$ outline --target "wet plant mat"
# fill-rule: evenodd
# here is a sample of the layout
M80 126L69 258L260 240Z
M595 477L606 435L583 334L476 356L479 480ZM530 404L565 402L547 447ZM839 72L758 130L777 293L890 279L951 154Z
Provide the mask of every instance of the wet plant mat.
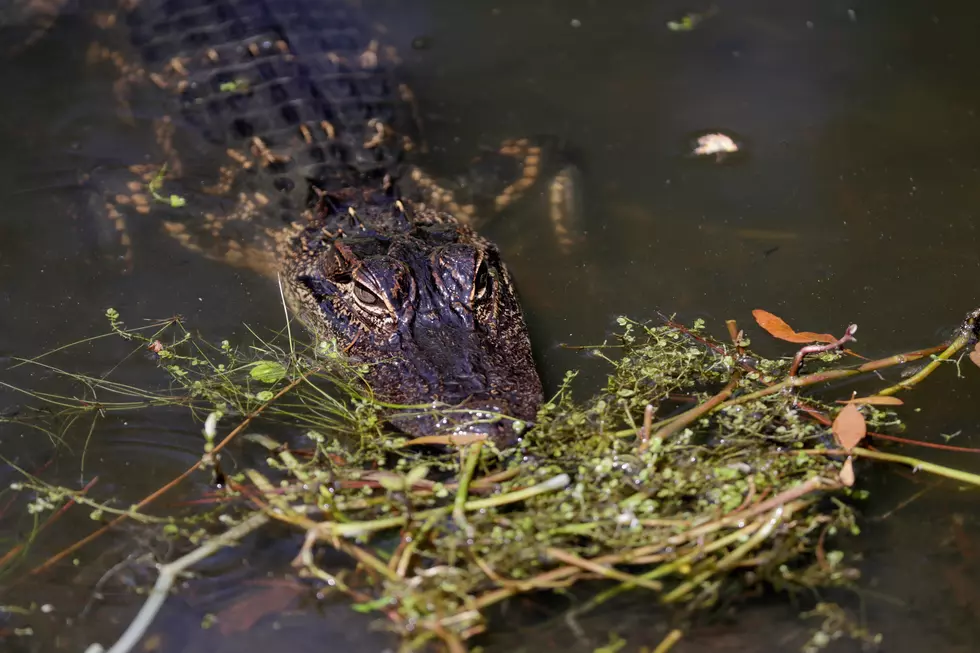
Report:
M580 613L628 590L689 611L710 609L722 599L760 586L783 591L824 589L855 584L858 573L838 548L842 536L860 532L852 507L862 494L854 461L861 458L912 466L964 484L980 485L980 477L907 455L896 394L913 388L935 370L976 375L967 357L978 364L976 313L970 315L949 343L870 362L851 351L856 327L847 328L842 336L796 331L772 314L756 310L756 323L776 338L805 345L784 359L769 360L750 351L747 336L729 321L726 342L708 336L704 325L644 324L622 318L615 339L586 351L609 362L610 372L604 389L586 402L572 398L572 372L556 395L543 406L534 425L516 423L512 442L491 442L462 427L451 434L411 439L385 428L388 414L450 415L452 406L393 406L377 400L362 379L367 364L353 364L329 341L302 346L290 336L241 348L197 338L177 319L130 330L110 309L111 332L156 357L173 382L166 392L149 392L98 377L71 375L84 390L84 401L30 392L68 424L88 416L167 405L187 407L201 424L205 445L201 462L132 508L96 502L83 490L49 487L29 475L14 486L37 513L39 529L76 503L101 512L102 528L33 569L14 568L24 551L15 546L2 559L12 586L43 572L112 526L138 519L184 543L185 556L165 565L142 611L112 652L132 650L180 575L193 564L277 521L303 536L292 565L322 592L344 593L355 611L374 613L403 638L405 649L466 650L470 638L496 626L485 619L487 608L520 594L561 590L582 581L603 580ZM188 476L210 473L221 490L220 514L145 516L144 508ZM917 361L929 362L913 376L861 398L835 388L832 382L867 375ZM231 441L265 464L229 470L221 452ZM325 566L324 548L345 553L350 564ZM873 639L858 628L840 626L835 633ZM666 652L683 634L675 630L657 650ZM47 366L45 356L17 364ZM271 439L269 431L292 434L285 439Z

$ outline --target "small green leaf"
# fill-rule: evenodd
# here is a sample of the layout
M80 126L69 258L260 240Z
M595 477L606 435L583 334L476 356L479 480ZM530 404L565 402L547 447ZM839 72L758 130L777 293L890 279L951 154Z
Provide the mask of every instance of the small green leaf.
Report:
M408 472L405 477L405 486L410 487L422 480L425 479L428 473L429 469L427 465L419 465Z
M249 85L248 80L242 79L237 79L235 80L221 83L218 89L222 92L229 92L246 91Z
M268 402L274 398L274 393L270 391L266 390L260 392L255 395L257 400L264 402Z
M378 478L378 481L382 487L390 491L396 492L403 491L406 486L405 479L403 477L395 475L383 475Z
M250 376L256 380L264 383L273 384L283 379L286 375L286 370L280 363L273 361L262 361L255 364L250 371Z
M365 613L375 611L385 607L394 603L394 600L390 597L382 597L372 601L362 603L354 604L350 607L354 610L361 613Z

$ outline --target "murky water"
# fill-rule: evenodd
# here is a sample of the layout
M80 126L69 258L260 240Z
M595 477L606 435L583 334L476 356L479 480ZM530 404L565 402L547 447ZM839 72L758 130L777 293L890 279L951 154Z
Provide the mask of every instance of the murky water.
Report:
M980 90L976 75L980 5L955 0L751 1L718 3L718 13L690 32L670 32L664 24L700 7L678 2L559 0L372 0L365 8L389 27L421 106L434 158L450 170L478 149L515 135L550 134L568 140L582 169L587 249L572 261L542 250L533 214L489 226L518 280L546 378L553 384L566 368L590 365L558 344L601 342L620 312L644 319L659 311L749 325L751 308L765 308L806 329L837 332L856 321L862 354L873 356L934 344L979 302ZM132 323L178 313L213 337L244 338L243 321L262 329L282 322L278 296L268 282L196 257L159 235L151 222L135 225L136 270L127 276L101 254L105 236L93 227L73 182L79 173L133 161L148 147L147 130L118 122L106 72L95 74L82 62L88 35L71 16L31 52L0 67L4 96L0 111L0 356L29 354L105 331L103 309L113 305ZM916 475L885 471L875 474L861 540L867 591L858 603L869 630L883 632L888 651L971 651L980 629L977 497ZM224 558L229 580L173 599L160 618L161 651L264 651L275 645L299 651L378 651L392 642L342 603L293 607L277 619L266 619L244 636L199 629L203 615L220 610L238 593L287 566L291 550L264 540L255 545L248 568ZM93 475L126 505L183 470L201 452L197 428L166 414L150 420L111 420L102 426L82 469L79 457L63 456L46 473L52 482L71 484ZM134 598L119 588L87 607L93 581L82 570L100 554L120 556L109 540L22 588L17 598L55 605L34 638L12 639L16 650L79 650L91 640L109 641L134 613ZM630 601L584 620L591 641L579 640L560 618L564 600L540 605L521 604L496 617L514 631L487 641L490 650L528 650L554 646L589 652L616 629L636 646L657 644L668 623ZM921 413L909 415L910 436L933 439L960 431L953 444L980 447L980 374L966 362L958 382L951 370L915 393ZM674 651L783 650L803 631L794 606L765 604L691 634ZM692 136L709 129L735 135L744 156L725 163L689 157ZM89 372L103 372L128 352L125 342L107 341L74 350L58 363ZM0 453L30 470L44 463L49 446L42 438L2 429ZM37 547L34 563L92 528L83 515L60 524L61 535ZM19 367L0 380L58 390L58 380ZM978 472L977 455L923 452L923 456ZM134 381L159 382L153 362L136 357L126 369ZM0 516L5 538L23 536L29 524ZM0 409L30 402L3 391ZM201 493L203 486L186 488L174 501ZM5 467L0 483L16 478Z

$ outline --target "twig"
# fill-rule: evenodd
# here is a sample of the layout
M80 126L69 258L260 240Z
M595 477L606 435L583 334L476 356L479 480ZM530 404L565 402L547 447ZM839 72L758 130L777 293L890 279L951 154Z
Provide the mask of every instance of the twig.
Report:
M851 377L889 367L915 361L942 350L944 346L938 346L907 353L895 355L863 364L855 368L827 370L803 376L790 377L780 382L768 386L755 392L743 395L719 405L719 409L750 402L763 397L792 388L804 387L821 383L846 379Z
M603 577L646 588L658 592L663 589L662 583L645 579L634 575L619 571L613 568L580 557L571 553L552 547L546 547L545 553L553 558L566 564L574 566Z
M745 354L745 348L741 345L743 333L738 328L735 320L731 319L726 320L726 326L732 343L735 348L739 358L743 357Z
M362 548L352 543L343 541L338 541L335 546L338 550L346 553L362 564L371 569L388 580L394 582L399 582L404 580L389 568L375 556L366 551Z
M648 448L651 442L661 441L687 426L726 401L732 394L737 386L739 378L737 373L722 390L707 401L698 405L682 414L660 429L645 442L640 444L638 449L641 453Z
M935 487L935 483L922 488L912 495L901 501L896 505L881 515L870 518L873 521L882 521L887 519L897 512L921 497Z
M911 377L878 392L875 394L884 396L893 395L902 390L905 390L915 386L927 377L945 361L952 357L970 342L972 334L963 330L960 334L943 352L938 355L920 371Z
M856 447L850 453L861 457L904 464L913 468L980 487L980 475L967 472L906 456L885 453Z
M462 642L461 638L455 633L445 628L442 623L435 621L420 622L419 626L424 628L443 641L449 653L466 653L467 648Z
M852 455L890 462L894 462L907 465L913 468L913 471L923 470L936 475L980 486L980 475L970 473L907 456L892 454L857 447L851 450L839 449L800 449L784 452L788 454L797 455L801 454L829 456L845 456Z
M432 529L436 526L440 519L440 515L433 515L427 520L422 525L417 532L412 535L411 539L406 546L397 560L395 567L396 574L400 577L404 578L408 570L408 567L419 545L429 534ZM392 562L395 562L394 557Z
M933 442L929 442L869 431L866 436L876 439L881 439L900 443L906 445L923 447L940 450L975 454L980 453L980 448L974 447L964 447Z
M481 454L483 442L478 441L466 446L461 453L464 462L454 503L453 518L459 528L471 539L474 535L474 530L467 520L465 516L469 487Z
M797 374L804 357L809 354L826 352L841 348L845 343L856 340L853 335L857 329L857 324L851 324L846 330L844 336L832 343L820 345L815 344L806 346L800 349L795 356L789 372L789 377L795 377Z
M760 527L759 521L754 521L703 546L696 546L690 551L681 556L672 559L668 557L663 563L639 576L641 580L650 581L667 576L678 571L687 577L691 565L694 561L716 551L724 548L751 534ZM582 606L574 611L576 615L582 615L614 597L634 587L633 583L625 582L620 585L608 589L595 596ZM662 550L667 545L663 542L648 546L629 552L624 556L605 556L595 561L596 563L612 558L619 558L618 562L635 564L638 551Z
M651 433L653 415L655 410L653 404L647 404L644 410L644 415L643 424L640 430L638 439L640 450L644 450L648 447Z
M945 349L947 345L939 345L928 348L891 356L881 359L865 363L855 368L827 370L807 375L787 378L779 382L770 384L760 390L731 399L715 406L717 410L749 402L763 397L790 389L846 379L858 375L912 362L932 355ZM715 352L723 352L723 349L686 330L678 329ZM801 403L800 407L823 423L829 424L830 420L825 415ZM619 437L637 434L634 427L613 432L612 435ZM686 415L682 414L662 420L653 426L670 424ZM751 365L742 364L742 368L751 371L755 371ZM671 323L671 327L678 328L675 324Z
M366 521L350 522L316 522L297 515L286 515L279 511L271 510L268 515L273 518L307 528L315 540L332 539L336 537L356 537L371 533L407 525L411 519L408 515L400 515ZM570 483L570 477L563 473L535 485L493 497L467 501L462 505L467 512L519 502L540 494L562 489ZM441 507L418 512L411 516L414 520L427 519L433 516L447 515L451 513L451 508Z
M569 474L561 473L541 483L505 494L494 497L469 501L465 505L467 511L479 510L524 500L543 493L564 489L570 482Z
M715 521L701 525L683 533L671 537L666 541L671 545L677 545L727 526L733 525L796 500L814 491L840 488L839 482L819 476L815 476L768 499L760 502L742 511L731 513Z
M654 650L653 653L666 653L680 640L684 633L679 629L674 629L668 634Z
M705 580L720 571L726 571L734 566L752 550L761 544L771 534L774 529L784 518L787 506L779 505L754 533L741 544L703 573L683 583L667 594L663 596L662 601L666 603L670 603L682 598L698 586ZM787 515L791 514L791 509Z
M277 273L277 280L281 301L285 315L285 323L287 335L287 339L290 347L290 363L296 363L296 358L294 342L291 331L291 317L288 305L284 295L284 292L281 273Z
M651 563L657 561L646 557L667 547L676 547L713 531L749 518L783 505L787 511L795 512L805 507L806 503L799 498L814 490L835 486L835 482L817 477L809 480L741 513L730 524L725 517L666 540L621 553L611 554L592 559L591 562L599 565ZM475 609L480 610L523 592L554 586L562 580L571 585L582 573L582 568L571 565L566 565L540 574L524 581L512 581L505 586L486 592L475 599L472 605ZM716 539L709 544L694 547L692 551L678 558L674 558L635 578L650 581L666 576L682 568L698 558L726 547L755 532L762 525L758 519L743 527ZM575 613L581 614L620 593L633 587L633 581L625 582L593 598Z
M123 634L106 653L127 653L133 649L144 635L167 598L177 578L185 569L210 556L223 547L235 544L248 534L266 524L270 519L263 513L256 513L244 522L213 538L190 553L171 563L160 566L159 576L142 608ZM99 643L94 643L86 649L86 653L104 653L105 649Z

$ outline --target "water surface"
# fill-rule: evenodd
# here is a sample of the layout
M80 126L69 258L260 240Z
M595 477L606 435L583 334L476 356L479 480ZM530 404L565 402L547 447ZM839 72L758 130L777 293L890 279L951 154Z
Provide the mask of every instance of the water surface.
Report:
M419 99L435 163L456 170L477 150L516 135L549 134L567 139L582 170L586 248L567 258L542 245L543 228L534 210L518 211L489 226L518 280L544 375L552 386L569 366L591 369L580 390L588 393L600 378L593 363L557 345L598 343L609 334L618 313L646 319L661 311L721 323L730 317L749 327L752 308L772 310L800 328L837 332L857 322L861 353L876 357L942 340L978 302L980 175L980 85L976 84L980 6L956 0L752 1L717 3L718 13L689 32L671 32L665 24L701 7L677 2L558 0L370 0L364 8L388 28L405 59L404 72ZM0 105L0 356L31 354L105 331L104 308L116 307L131 324L176 313L213 338L247 338L242 323L273 330L282 323L278 295L267 281L196 257L159 233L151 220L134 224L136 267L128 276L106 253L107 234L90 220L89 198L72 186L79 174L140 160L150 144L144 125L119 122L107 71L87 68L82 57L90 35L82 15L70 15L40 45L0 68L6 98ZM980 618L976 493L941 485L904 504L933 480L881 468L868 474L872 495L858 547L864 552L865 595L849 602L871 630L884 633L887 651L973 651ZM198 627L205 614L218 611L251 583L287 571L291 547L262 539L249 552L249 565L224 559L226 581L198 587L168 603L159 623L162 651L265 651L275 643L297 652L322 650L324 640L345 651L379 651L393 642L341 602L300 605L259 623L249 634L225 636ZM50 482L74 484L97 473L125 506L182 470L200 454L198 427L175 415L152 420L108 420L82 466L77 456L61 456L47 472ZM91 640L109 641L133 615L135 600L121 588L89 606L91 583L83 564L119 554L125 535L83 552L81 570L67 563L23 590L25 598L56 606L37 637L19 640L20 650L80 649ZM495 617L507 632L486 642L488 650L513 651L557 647L590 652L614 629L636 646L655 646L669 622L638 599L584 618L584 641L560 617L573 599L517 604ZM909 435L941 442L940 433L961 432L952 443L978 447L980 374L966 362L959 381L951 369L914 394L919 413L908 412ZM763 600L739 617L703 625L673 650L783 651L805 631L796 606ZM743 157L723 163L690 157L691 137L710 129L732 134L743 148ZM59 363L89 372L105 371L129 351L125 343L110 341L74 350ZM48 443L2 426L1 452L29 468L47 461ZM37 561L92 528L82 515L36 550ZM126 372L136 382L161 383L153 362L136 356ZM977 456L921 451L922 456L978 472ZM2 380L61 387L57 378L19 368ZM0 407L26 405L22 398L0 392ZM766 353L789 353L754 333ZM25 523L7 519L7 535L25 532ZM185 496L204 491L206 479Z

